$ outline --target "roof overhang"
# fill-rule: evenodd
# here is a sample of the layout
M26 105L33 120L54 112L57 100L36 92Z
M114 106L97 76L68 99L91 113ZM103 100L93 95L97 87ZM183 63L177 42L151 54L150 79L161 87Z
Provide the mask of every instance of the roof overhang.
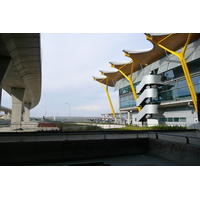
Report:
M162 45L173 51L176 51L184 46L185 44L189 33L184 33L164 34L156 34L146 33L147 40L151 38L152 39L157 42L158 42ZM168 53L163 49L149 40L153 45L153 48L148 50L133 51L127 50L123 50L125 53L125 55L133 59L133 60L137 60L142 62L147 65L148 65L154 62L170 53ZM200 39L200 33L192 33L191 40L190 38L190 43L193 41L198 39L199 37Z
M113 87L115 86L116 81L106 76L104 77L93 77L94 80L98 82L108 86Z
M153 33L146 33L146 38L151 42L153 46L151 49L137 50L136 51L130 50L123 50L126 56L132 59L131 61L119 62L108 62L112 65L110 66L122 71L126 76L130 76L131 72L135 72L160 59L165 56L170 54L171 53L165 51L164 49L153 43L150 39L152 39L173 51L177 51L178 50L184 46L187 40L189 33L176 33L172 34L166 33L168 34L157 33L159 34ZM103 73L103 75L105 75L113 80L117 81L123 78L124 78L123 74L118 71L116 72L108 73ZM200 38L200 33L192 33L191 40L190 38L190 43Z

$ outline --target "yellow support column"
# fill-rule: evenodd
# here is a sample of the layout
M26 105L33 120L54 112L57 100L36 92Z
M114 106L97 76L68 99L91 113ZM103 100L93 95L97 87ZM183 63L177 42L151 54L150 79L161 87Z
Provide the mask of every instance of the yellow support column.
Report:
M136 100L138 98L136 92L132 81L132 77L134 66L134 61L132 64L130 77L129 77L120 69L117 70L128 80L131 87L132 92L134 100L135 99ZM138 109L139 112L141 109L141 107L137 107ZM121 69L123 67L122 65Z
M102 87L105 91L110 105L110 107L112 111L113 116L115 119L116 121L116 114L111 100L108 90L108 79L106 76L105 80L106 78L106 87L100 82L99 82ZM96 80L95 77L94 80Z
M138 98L134 87L133 84L132 78L134 67L134 62L132 62L131 73L130 72L130 77L127 76L121 69L125 66L131 62L129 62L127 63L118 69L119 72L128 80L132 90L133 98L134 99L136 100ZM139 112L141 109L141 107L137 107L138 109ZM111 66L117 69L112 63Z
M176 52L171 50L160 44L160 43L166 39L173 34L167 36L167 37L158 42L154 41L149 35L146 35L147 40L151 41L152 42L162 48L174 55L178 57L181 63L182 67L186 80L188 86L193 102L196 111L198 114L197 97L194 87L187 64L184 56L188 45L191 37L192 35L192 33L189 33L187 40L181 52L179 53Z

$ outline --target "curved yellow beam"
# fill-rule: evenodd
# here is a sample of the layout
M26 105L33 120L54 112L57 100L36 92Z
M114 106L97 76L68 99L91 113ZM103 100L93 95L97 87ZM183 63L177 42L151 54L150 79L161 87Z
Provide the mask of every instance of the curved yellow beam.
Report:
M134 62L132 62L131 73L130 72L130 77L127 76L122 70L122 68L126 66L126 65L130 63L131 62L129 62L125 64L118 69L119 72L128 80L132 90L133 98L136 100L138 98L134 87L133 85L132 76L134 68ZM111 67L113 67L117 69L115 66L116 65L111 64ZM139 112L141 109L141 107L137 107L138 109Z
M110 105L110 107L112 111L113 116L116 120L116 114L111 100L108 89L108 77L107 77L104 79L103 80L107 79L106 80L106 88L103 84L103 83L100 82L102 81L99 82L102 87L105 91ZM97 81L95 78L93 79Z
M197 96L194 87L187 64L185 57L184 58L186 50L192 35L192 33L189 33L185 44L181 52L179 53L176 52L171 50L164 46L160 44L163 41L172 35L173 34L171 34L160 41L157 42L153 40L151 36L147 35L146 34L146 39L152 42L162 48L174 55L178 57L181 63L182 67L186 80L188 86L193 102L196 112L198 113Z

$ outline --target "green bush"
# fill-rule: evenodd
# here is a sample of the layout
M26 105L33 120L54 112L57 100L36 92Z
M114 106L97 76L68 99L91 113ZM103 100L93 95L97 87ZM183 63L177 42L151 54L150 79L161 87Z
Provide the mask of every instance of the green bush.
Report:
M187 129L186 127L175 125L177 126L169 126L165 125L151 126L152 127L145 126L141 127L137 125L127 125L126 127L122 128L116 128L111 130L183 130Z

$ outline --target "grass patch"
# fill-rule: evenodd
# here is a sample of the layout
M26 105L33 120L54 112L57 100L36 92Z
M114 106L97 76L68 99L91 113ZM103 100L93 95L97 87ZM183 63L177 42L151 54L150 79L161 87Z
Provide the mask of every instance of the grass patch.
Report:
M84 125L84 124L69 123L55 122L54 124L58 127L61 132L73 132L88 131L100 131L104 129L98 126L89 125L92 123L88 124L90 123Z
M153 126L149 127L145 126L142 127L137 125L126 125L125 127L119 128L106 129L102 128L99 126L94 125L94 123L90 124L92 123L83 124L69 123L57 122L53 122L53 124L54 124L58 127L61 132L73 132L90 131L119 131L144 130L185 130L188 128L181 126L171 126L163 125Z
M125 127L119 128L109 129L112 130L130 130L128 131L133 130L185 130L188 128L181 126L170 126L162 125L147 127L143 127L135 125L128 125Z

